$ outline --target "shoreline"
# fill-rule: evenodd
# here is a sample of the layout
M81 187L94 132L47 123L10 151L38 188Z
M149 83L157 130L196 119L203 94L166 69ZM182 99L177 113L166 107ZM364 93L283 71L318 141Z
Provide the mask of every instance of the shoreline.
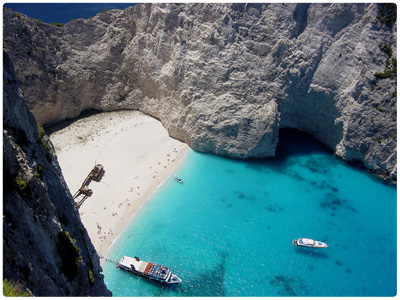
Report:
M58 131L50 133L50 139L54 145L58 159L63 175L72 195L78 190L89 173L96 164L103 164L104 172L99 181L88 181L88 188L92 190L93 194L85 200L79 209L80 217L99 256L105 256L109 249L132 221L137 213L163 183L171 177L181 165L189 147L185 144L168 136L167 131L159 121L138 111L117 111L97 114L79 120Z
M172 172L168 177L163 180L150 194L146 199L142 199L144 200L141 206L136 210L133 213L130 217L126 222L126 226L118 231L118 235L114 237L114 238L106 249L103 255L103 258L105 258L112 252L113 248L112 248L124 232L129 226L136 216L139 213L143 206L145 206L152 196L155 195L162 186L166 181L172 179ZM181 166L185 158L189 147L183 152L183 156L179 158L181 162L179 162L174 170L175 171ZM104 261L100 261L101 264Z
M112 248L123 233L129 226L136 216L140 211L146 204L154 194L156 194L159 189L167 180L171 180L173 175L177 169L181 166L186 155L188 148L182 153L182 157L177 158L180 160L175 167L170 169L171 173L165 178L153 189L149 190L147 194L141 197L141 201L135 209L131 211L131 215L123 222L121 222L120 226L116 232L114 232L113 238L104 249L103 253L101 255L98 251L99 256L107 257L107 256L112 250Z

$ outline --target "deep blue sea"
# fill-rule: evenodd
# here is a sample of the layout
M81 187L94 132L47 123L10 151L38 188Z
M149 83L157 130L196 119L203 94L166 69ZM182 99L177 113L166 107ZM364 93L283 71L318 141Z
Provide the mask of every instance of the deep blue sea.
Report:
M161 285L117 269L113 263L102 261L106 284L115 296L395 296L397 292L396 188L377 179L363 170L347 165L309 137L289 131L281 135L276 159L253 161L239 161L196 152L190 150L177 174L184 179L184 183L179 185L172 177L163 184L137 215L129 228L118 239L108 253L107 258L118 259L125 255L138 256L143 260L162 264L169 267L184 281L176 286ZM329 243L329 248L317 250L292 246L292 239L306 237Z
M13 9L14 11L25 14L29 17L41 20L46 23L56 22L57 23L66 23L73 19L86 18L92 17L104 10L119 9L123 10L127 7L136 5L133 3L54 3L27 3L26 1L23 3L4 3L4 7Z

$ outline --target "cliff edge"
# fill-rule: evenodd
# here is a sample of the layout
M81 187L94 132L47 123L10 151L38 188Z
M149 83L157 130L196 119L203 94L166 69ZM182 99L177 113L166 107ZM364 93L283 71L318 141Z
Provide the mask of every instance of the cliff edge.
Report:
M4 9L4 44L10 54L29 107L40 123L49 124L73 117L87 109L109 110L124 109L137 109L160 119L172 137L182 140L194 149L239 158L265 157L274 156L281 128L294 128L307 132L325 144L335 153L346 161L361 163L370 170L396 182L397 176L397 113L396 6L392 4L306 3L252 4L140 4L126 9L105 11L90 19L77 19L59 27L41 22L9 10Z
M111 292L105 286L99 259L75 208L72 197L64 180L51 143L25 104L21 90L18 86L13 67L7 52L3 51L3 185L3 278L22 283L31 291L33 296L111 296Z

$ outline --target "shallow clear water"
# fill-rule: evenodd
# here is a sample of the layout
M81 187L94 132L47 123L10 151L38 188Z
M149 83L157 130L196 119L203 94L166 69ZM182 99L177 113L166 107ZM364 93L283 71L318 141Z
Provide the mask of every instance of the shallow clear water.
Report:
M120 236L107 256L116 260L125 255L138 256L143 260L168 265L183 281L180 285L168 286L158 284L117 269L113 263L103 261L105 281L114 296L393 296L397 293L396 252L396 188L385 184L363 171L348 166L308 137L290 132L281 137L276 159L261 161L237 161L192 151L188 152L184 163L178 173L185 181L182 185L170 178L138 213L129 229ZM317 250L294 247L291 240L300 237L308 237L328 243L330 248Z

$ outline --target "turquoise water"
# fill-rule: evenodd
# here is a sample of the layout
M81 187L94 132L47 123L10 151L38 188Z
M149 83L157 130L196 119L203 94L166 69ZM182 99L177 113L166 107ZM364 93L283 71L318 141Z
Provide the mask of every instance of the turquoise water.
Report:
M276 159L259 161L237 161L206 154L189 151L178 173L185 181L182 185L170 178L148 202L138 214L128 230L122 234L108 254L109 258L118 259L124 255L138 256L143 260L159 263L167 266L183 280L181 284L173 286L160 285L115 268L113 263L103 261L105 281L114 296L393 296L397 294L396 217L396 188L385 184L365 172L345 164L308 137L288 132L281 136ZM299 237L308 237L328 243L330 248L315 250L292 246L292 240Z

